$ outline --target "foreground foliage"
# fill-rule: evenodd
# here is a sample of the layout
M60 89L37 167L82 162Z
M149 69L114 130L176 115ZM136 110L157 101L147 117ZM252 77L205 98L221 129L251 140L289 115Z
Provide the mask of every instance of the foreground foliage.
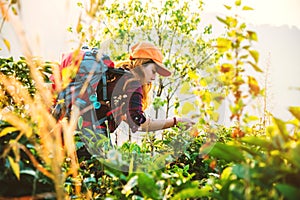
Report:
M106 151L106 159L95 157L77 160L74 152L84 145L73 135L76 124L55 121L48 112L53 95L47 85L49 73L55 72L56 65L40 61L28 56L17 61L12 58L0 58L1 81L0 104L2 119L0 125L0 189L0 196L16 196L33 195L50 192L53 199L63 199L67 197L73 199L300 199L300 140L300 107L290 107L289 111L294 118L288 121L276 118L264 110L262 116L255 116L245 111L251 102L257 103L258 98L265 98L264 87L260 86L254 75L249 75L249 70L256 73L263 72L258 66L259 53L251 45L258 40L254 31L248 30L246 24L240 22L236 15L217 18L227 29L226 35L205 43L198 34L198 40L194 45L202 47L196 50L191 43L181 43L203 59L210 54L209 49L215 48L215 59L210 59L199 71L197 59L192 57L181 57L175 53L175 60L170 59L165 62L176 70L176 76L182 77L182 85L177 87L175 82L166 83L160 82L162 91L167 84L167 103L156 97L154 108L158 110L164 106L171 106L171 100L175 102L175 112L182 115L194 112L200 119L192 130L184 130L184 124L163 132L163 137L156 137L151 133L146 134L139 144L129 141ZM142 5L132 0L130 10L115 9L120 8L121 4L116 3L106 8L107 16L121 20L115 30L102 29L113 37L131 44L136 35L134 31L124 29L124 24L140 27L145 31L160 30L161 24L154 24L158 30L139 24L143 18L144 23L152 17L142 15ZM198 29L190 24L199 23L199 19L195 16L186 21L186 14L190 11L186 5L182 7L182 13L178 10L172 12L172 7L180 1L166 1L162 16L172 16L174 20L166 20L168 27L164 33L155 35L161 39L172 33L180 32L183 37L176 40L178 44L191 38L191 33ZM232 100L229 106L231 125L226 126L218 124L218 107L224 99ZM182 94L195 96L202 101L183 103L171 98L173 89ZM80 21L76 31L85 39L89 39L95 46L102 42L94 38L86 38L84 28ZM92 17L96 17L99 4L90 7L88 14ZM243 5L237 0L234 6L243 10L251 10L251 8ZM190 60L191 68L185 68L185 60ZM203 69L208 75L204 78L200 76ZM130 21L135 12L138 19ZM107 140L100 141L100 146L104 146ZM211 75L215 76L216 80L212 81ZM208 26L204 31L211 32ZM180 102L184 109L179 110ZM230 11L232 6L225 5ZM16 192L16 185L21 188ZM162 40L157 43L163 46ZM194 87L188 86L191 81ZM185 20L186 24L179 26ZM125 14L126 18L119 18ZM160 18L154 21L160 22Z
M150 138L146 138L141 145L135 143L127 142L117 148L122 152L127 152L131 155L150 155L153 150L164 152L172 140L181 141L181 146L187 146L173 158L163 157L163 165L153 171L149 164L154 163L155 157L148 156L148 159L134 160L128 159L127 154L120 155L118 162L107 163L107 160L115 161L116 154L110 154L112 159L108 158L104 163L94 157L81 161L78 177L70 176L65 180L64 189L71 198L100 198L107 197L119 199L138 198L164 199L169 198L179 199L192 198L224 199L254 199L258 198L275 199L285 198L290 199L296 199L300 196L298 188L300 187L300 162L299 158L300 146L299 137L300 107L289 107L290 112L295 118L289 121L284 121L274 117L271 124L265 127L265 131L247 132L241 138L234 135L235 127L229 128L220 126L209 133L204 133L196 131L183 131L179 129L166 130L163 139L152 138L152 145L147 142ZM35 168L28 154L20 152L25 148L34 156L39 159L34 141L24 135L20 137L20 132L9 124L2 121L1 126L1 172L1 195L12 195L11 185L20 185L23 189L13 195L30 195L38 193L54 191L54 182ZM70 170L70 162L67 158L63 165L64 171ZM14 140L25 147L19 149L14 146ZM76 192L77 183L81 183L81 193ZM77 142L77 148L81 148L81 143ZM189 138L192 140L179 140ZM49 168L43 163L44 167Z

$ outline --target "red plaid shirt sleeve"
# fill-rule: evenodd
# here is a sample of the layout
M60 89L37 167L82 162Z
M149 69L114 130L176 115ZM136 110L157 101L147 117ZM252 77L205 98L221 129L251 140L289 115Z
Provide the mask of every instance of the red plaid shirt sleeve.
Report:
M131 85L130 86L127 91L128 101L128 107L126 115L127 115L127 122L129 125L132 131L132 132L136 132L141 124L143 124L146 120L145 114L144 113L142 109L142 100L143 96L142 87L139 82L133 82L129 84Z

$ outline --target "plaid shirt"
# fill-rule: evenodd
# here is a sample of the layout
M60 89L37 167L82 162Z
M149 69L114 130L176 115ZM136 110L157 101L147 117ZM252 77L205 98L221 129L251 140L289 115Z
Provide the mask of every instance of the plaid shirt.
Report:
M142 109L142 99L143 97L142 86L140 86L139 82L137 86L136 83L132 83L129 87L130 87L127 91L127 96L131 98L128 99L127 122L133 132L136 132L141 124L143 124L146 120L146 118Z
M146 121L146 118L142 109L142 101L143 95L142 88L141 84L137 81L132 81L128 83L125 89L123 87L127 80L132 77L127 75L123 76L123 77L107 83L108 99L111 99L109 104L103 104L96 112L98 120L103 118L103 117L107 116L108 122L108 127L110 132L114 132L117 127L122 121L126 121L133 132L137 131L140 125ZM100 102L102 98L102 86L100 83L97 89L98 99ZM103 122L102 127L107 127Z

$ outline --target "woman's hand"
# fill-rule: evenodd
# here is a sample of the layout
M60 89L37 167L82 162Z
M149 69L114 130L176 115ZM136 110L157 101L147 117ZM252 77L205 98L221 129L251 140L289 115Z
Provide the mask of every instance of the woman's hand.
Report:
M177 122L176 125L182 125L186 128L184 129L189 129L191 127L196 123L191 120L192 119L186 118L176 118Z

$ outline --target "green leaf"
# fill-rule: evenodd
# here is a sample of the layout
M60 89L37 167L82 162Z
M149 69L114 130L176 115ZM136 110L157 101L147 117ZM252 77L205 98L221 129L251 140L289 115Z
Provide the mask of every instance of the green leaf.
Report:
M92 183L96 183L96 178L94 177L86 177L88 178L84 178L83 183L85 184Z
M287 154L286 153L286 158L292 163L296 166L297 166L299 171L300 167L300 158L299 154L300 150L300 141L298 142L297 142L295 147L291 148Z
M252 145L258 146L265 149L270 149L272 147L272 143L263 138L258 137L254 136L246 136L242 138L241 137L241 141L246 143Z
M223 159L229 162L234 161L232 162L237 162L244 161L244 157L241 151L241 149L235 146L221 143L216 143L208 154L214 157L221 159Z
M142 193L144 196L149 197L155 199L159 199L159 191L158 187L155 183L154 179L148 174L144 173L140 173L138 176L138 185L139 189Z
M80 141L77 141L76 144L76 150L80 149L81 148L85 145L85 143Z
M228 167L224 169L220 177L222 181L223 180L226 181L224 180L229 180L232 175L232 167Z
M81 130L83 125L83 118L81 115L78 119L78 126L79 130Z
M24 169L26 170L22 170L21 169L20 174L24 174L32 176L36 178L38 178L38 176L37 172L31 169Z
M299 189L293 186L286 184L276 184L275 188L286 198L283 199L292 200L296 200L300 199L300 193Z
M125 196L128 197L132 192L133 194L132 188L134 188L138 183L138 177L137 175L130 178L130 179L123 188L122 193L123 194L127 195Z
M243 179L247 179L249 175L249 168L246 166L239 164L235 164L232 168L232 173L236 175L239 178Z
M160 153L160 154L153 158L153 160L150 166L148 166L148 170L151 171L153 171L157 169L161 169L165 167L165 163L171 155L171 153Z
M286 137L286 136L290 135L289 134L287 130L287 128L285 122L278 118L274 118L276 117L272 118L274 119L274 122L278 128L280 133L281 133L282 137L283 135L285 139Z
M288 107L290 108L288 109L294 117L296 117L299 121L300 119L300 107L296 106L298 107L294 106L290 106L292 107Z
M201 188L187 188L182 190L173 197L172 200L178 200L185 199L206 197L210 196L212 188L211 186L205 186Z
M8 159L11 167L18 180L20 180L20 168L19 163L16 162L12 157L8 156Z

